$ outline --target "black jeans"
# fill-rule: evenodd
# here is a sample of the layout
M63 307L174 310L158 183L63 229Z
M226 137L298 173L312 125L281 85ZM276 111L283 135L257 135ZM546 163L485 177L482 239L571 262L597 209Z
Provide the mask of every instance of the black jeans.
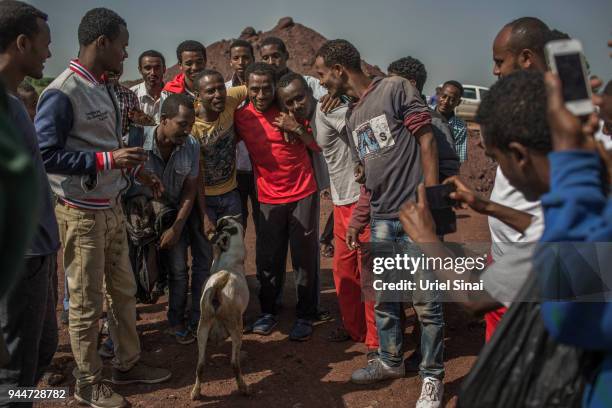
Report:
M253 215L253 223L254 221L256 236L258 233L258 225L259 203L256 189L255 180L253 172L243 171L237 171L237 176L238 192L239 190L242 209L242 221L245 231L246 231L248 215L249 215L248 204L250 198Z
M318 306L319 276L319 270L318 259L319 255L318 234L319 210L319 197L317 192L296 202L285 204L270 204L260 203L259 220L259 235L256 245L257 276L260 283L260 290L259 297L262 313L277 314L277 305L276 301L281 290L285 274L285 266L287 250L290 246L292 264L295 275L297 297L296 314L298 318L307 319L316 319Z
M8 390L17 387L34 387L40 379L45 369L51 362L58 346L58 330L55 311L57 291L53 286L57 286L56 269L56 254L27 258L22 278L14 286L0 301L0 324L6 345L10 356L10 360L7 366L0 368L0 406L11 406L8 402ZM18 406L30 406L33 404L24 405L23 403Z

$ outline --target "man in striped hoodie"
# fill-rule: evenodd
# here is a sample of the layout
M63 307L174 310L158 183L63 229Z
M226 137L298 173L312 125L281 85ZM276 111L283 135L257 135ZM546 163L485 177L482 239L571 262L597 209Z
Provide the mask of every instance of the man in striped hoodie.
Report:
M125 58L129 35L125 21L110 9L96 8L86 13L79 26L78 37L80 46L79 59L71 61L69 67L52 82L41 95L35 124L42 156L52 189L58 197L56 211L63 248L63 263L68 279L68 289L70 293L69 330L72 349L76 364L75 376L77 380L75 397L79 402L98 407L119 407L125 403L124 398L102 382L102 362L97 352L98 334L98 320L102 316L105 286L108 299L108 321L115 348L111 381L116 384L162 382L171 377L170 371L150 367L140 362L140 345L136 327L135 299L136 285L129 261L125 221L120 202L120 195L128 186L127 170L138 169L145 161L148 155L140 148L125 148L122 142L121 118L116 97L111 86L104 81L104 72L120 73ZM159 186L159 180L143 173L139 177L144 184Z

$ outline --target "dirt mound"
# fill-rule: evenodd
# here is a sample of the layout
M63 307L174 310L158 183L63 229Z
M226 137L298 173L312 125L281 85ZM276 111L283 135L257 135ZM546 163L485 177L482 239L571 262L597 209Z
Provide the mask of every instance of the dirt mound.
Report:
M316 31L296 22L290 17L282 17L274 28L265 32L257 31L252 27L247 27L242 30L238 38L250 41L254 48L256 59L259 59L259 50L261 41L267 37L274 36L280 38L285 42L290 56L288 65L291 70L302 74L316 76L313 66L316 51L327 39ZM232 40L222 39L207 46L208 67L217 70L222 73L226 80L230 78L231 72L229 65L229 46ZM365 72L372 76L383 75L382 71L377 67L362 61L362 66ZM170 80L179 72L178 65L168 68L164 80Z
M474 123L468 123L469 130L468 143L468 159L461 167L461 176L472 188L488 197L491 192L495 178L496 167L496 163L484 154L484 150L478 145L480 136L480 130L478 125Z

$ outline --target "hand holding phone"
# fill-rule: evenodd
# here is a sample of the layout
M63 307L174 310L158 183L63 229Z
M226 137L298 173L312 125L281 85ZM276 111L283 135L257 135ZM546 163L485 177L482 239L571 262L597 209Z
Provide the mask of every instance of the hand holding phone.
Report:
M457 205L456 201L450 198L450 194L456 190L456 186L453 184L442 184L440 185L430 186L425 189L428 205L435 223L436 229L436 234L438 236L456 232L456 215L452 208Z
M583 49L580 41L573 39L568 40L558 40L547 43L545 48L547 61L551 71L559 76L562 87L563 98L566 108L575 115L580 116L591 114L594 110L591 98L591 89L589 84L586 66L583 53Z

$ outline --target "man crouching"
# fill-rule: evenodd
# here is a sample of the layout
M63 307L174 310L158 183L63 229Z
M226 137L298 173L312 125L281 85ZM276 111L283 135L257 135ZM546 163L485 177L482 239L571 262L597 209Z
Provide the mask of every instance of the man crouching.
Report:
M169 304L167 316L172 333L179 344L194 343L195 337L187 330L184 316L187 305L188 282L187 249L188 244L186 235L185 224L193 207L196 196L199 167L199 143L189 134L196 118L192 101L184 95L172 94L165 99L161 111L159 126L145 128L145 139L144 146L148 153L148 159L144 168L161 179L165 191L159 200L160 204L176 211L176 217L172 223L161 235L159 245L161 263L168 269L169 279ZM192 282L200 281L199 277L192 276ZM200 292L199 288L191 289Z

